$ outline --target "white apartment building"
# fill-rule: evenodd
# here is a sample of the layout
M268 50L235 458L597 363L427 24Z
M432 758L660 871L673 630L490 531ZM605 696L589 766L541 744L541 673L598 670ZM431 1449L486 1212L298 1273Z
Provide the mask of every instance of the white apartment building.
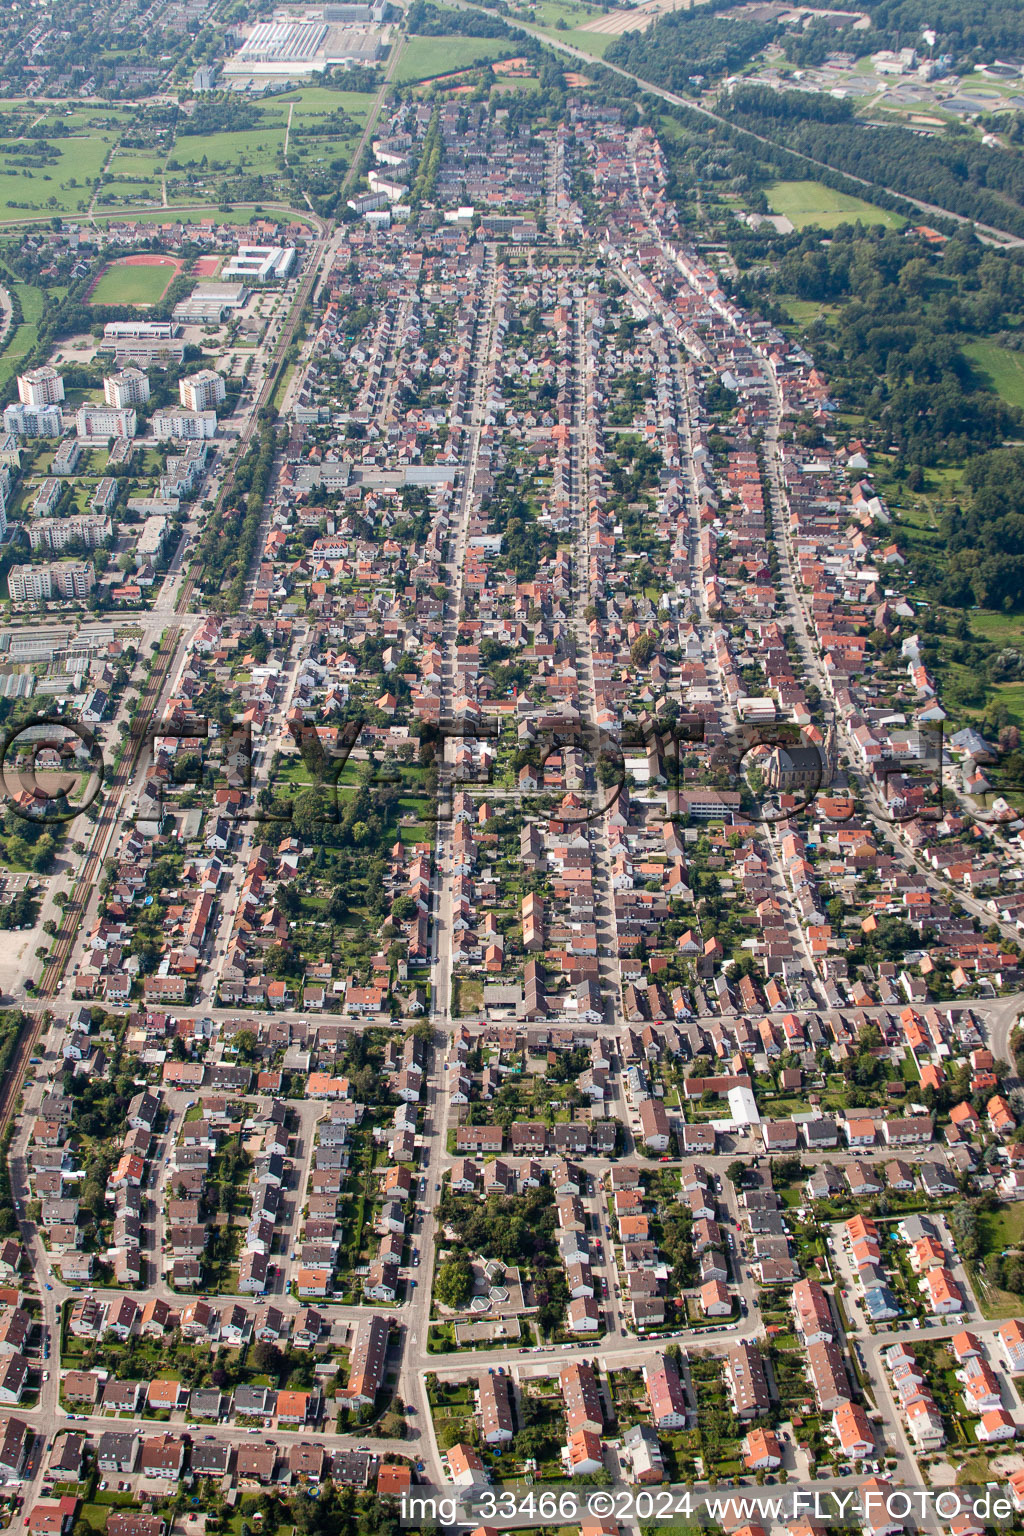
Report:
M59 479L48 477L41 482L33 502L32 513L34 517L48 517L54 512L61 498L64 488Z
M76 430L79 437L91 439L130 438L135 436L137 425L136 411L131 408L120 409L105 405L82 405L76 413Z
M5 431L24 437L38 437L61 436L64 428L63 416L60 406L56 404L35 406L20 403L8 405L4 410L3 417Z
M65 397L63 380L59 372L52 366L45 366L18 376L17 383L19 402L29 406L36 407L60 403Z
M139 369L129 367L104 379L104 397L106 404L117 409L123 409L143 404L150 399L150 382L147 374Z
M182 405L191 412L203 412L213 410L225 399L226 392L224 379L215 369L205 369L179 381L179 396Z
M46 599L56 596L66 598L87 596L95 582L93 566L87 562L67 561L35 566L18 565L11 568L8 574L8 587L10 599L17 602Z
M152 418L154 433L158 440L192 440L211 439L216 435L217 419L215 411L194 411L181 407L157 411Z
M72 542L79 542L91 549L100 547L111 534L112 528L109 517L89 516L78 516L66 518L51 518L28 524L28 531L32 550L46 548L58 554Z

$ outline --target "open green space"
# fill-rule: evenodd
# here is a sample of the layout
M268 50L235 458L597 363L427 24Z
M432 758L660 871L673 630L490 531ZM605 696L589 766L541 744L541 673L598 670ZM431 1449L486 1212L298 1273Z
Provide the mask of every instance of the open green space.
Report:
M0 386L18 371L24 359L36 346L38 323L42 315L43 295L41 290L29 284L20 282L11 285L22 305L23 319L10 336L0 356Z
M568 30L576 29L603 13L600 7L583 3L579 0L538 0L537 4L525 6L518 14L542 27L555 27L559 21L564 21Z
M1024 619L1020 616L987 609L971 610L969 617L972 633L980 638L1002 645L1017 645L1021 640Z
M158 179L146 180L123 181L114 179L105 182L101 190L97 195L97 206L108 210L121 208L126 205L135 205L141 208L156 209L161 207L161 189Z
M1000 1205L993 1211L983 1211L977 1214L982 1251L986 1253L1000 1252L1004 1249L1019 1246L1024 1236L1024 1204Z
M1003 704L1014 721L1020 724L1024 724L1024 683L1017 682L995 685L991 692L991 699L997 704Z
M840 311L840 306L823 303L816 301L786 297L780 300L783 307L790 316L794 324L802 330L822 318L829 323Z
M44 121L60 122L72 130L70 136L47 141L45 163L27 165L23 163L27 153L30 158L38 151L39 143L10 136L0 139L0 223L39 212L72 213L84 210L88 206L91 181L101 174L107 159L130 121L129 114L112 110L103 112L59 113Z
M98 304L152 304L160 299L175 275L175 269L170 266L126 265L115 262L102 273L91 296L91 301Z
M596 33L583 30L587 23L604 13L601 8L584 3L580 0L539 0L540 3L527 5L513 12L516 17L537 26L553 38L569 44L600 58L615 39L615 35L610 33ZM567 67L571 67L571 61L566 61Z
M286 108L293 105L292 122L293 128L318 117L325 117L340 110L364 123L375 98L373 93L331 90L320 87L304 87L297 91L278 98L278 102Z
M841 224L859 221L866 224L880 224L893 229L903 228L906 221L899 215L886 211L858 198L841 193L817 181L779 181L766 188L769 204L773 212L787 217L797 229L812 225L833 229Z
M206 134L179 136L169 158L182 166L206 164L208 168L215 170L219 166L243 166L255 172L269 172L275 168L278 154L283 151L286 112L279 117L278 124L265 123L256 129L244 131L228 131Z
M607 50L616 39L616 35L605 33L597 33L576 28L565 33L557 32L559 38L584 51L592 54L596 57L603 57Z
M961 350L985 381L1010 405L1024 408L1024 354L1003 347L994 342L981 340L965 344Z
M146 154L140 151L119 149L112 158L109 169L112 176L125 178L144 177L158 177L162 172L166 157L162 154Z
M408 41L396 71L396 81L400 83L427 80L453 73L477 63L515 55L515 45L500 39L447 36L434 37L412 36Z

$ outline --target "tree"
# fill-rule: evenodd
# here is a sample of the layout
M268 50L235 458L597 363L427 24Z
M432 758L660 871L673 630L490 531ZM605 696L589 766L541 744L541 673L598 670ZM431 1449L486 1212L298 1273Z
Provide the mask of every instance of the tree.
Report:
M633 643L630 650L631 663L638 669L643 669L649 665L658 649L658 642L657 637L649 633L645 633L637 638Z
M440 1447L444 1450L451 1450L455 1445L466 1442L466 1424L461 1420L446 1420L437 1436Z
M407 1433L407 1426L404 1415L393 1409L383 1415L377 1428L377 1433L380 1438L389 1439L404 1439Z
M239 1060L251 1063L256 1055L257 1043L255 1034L250 1030L246 1030L239 1033L235 1038L236 1049Z
M746 1166L741 1160L734 1160L728 1167L726 1171L726 1177L735 1187L739 1187L742 1183Z
M250 1359L255 1370L259 1374L278 1378L282 1361L281 1351L271 1342L259 1342L253 1348L250 1355Z
M471 1265L465 1255L458 1255L450 1258L439 1267L435 1280L434 1292L436 1300L441 1304L453 1310L461 1308L468 1300L472 1292L473 1277Z

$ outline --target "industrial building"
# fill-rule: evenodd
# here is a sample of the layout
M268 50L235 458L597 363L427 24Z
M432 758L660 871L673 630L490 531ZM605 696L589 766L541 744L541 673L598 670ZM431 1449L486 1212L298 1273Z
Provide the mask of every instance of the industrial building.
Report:
M238 56L238 61L250 66L277 66L288 67L305 64L312 70L316 66L316 60L322 56L322 46L327 37L328 27L324 21L278 20L258 23L243 45Z
M325 8L320 17L298 19L282 16L257 24L224 70L225 75L262 75L295 76L312 74L335 64L367 65L376 62L387 51L388 43L381 27L387 12L387 5L341 4Z

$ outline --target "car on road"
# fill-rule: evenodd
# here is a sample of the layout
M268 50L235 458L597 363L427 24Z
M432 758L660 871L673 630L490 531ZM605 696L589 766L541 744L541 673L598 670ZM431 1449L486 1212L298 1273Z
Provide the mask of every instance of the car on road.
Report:
M53 1285L47 1281L45 1284L45 1288L48 1292L53 1290Z

